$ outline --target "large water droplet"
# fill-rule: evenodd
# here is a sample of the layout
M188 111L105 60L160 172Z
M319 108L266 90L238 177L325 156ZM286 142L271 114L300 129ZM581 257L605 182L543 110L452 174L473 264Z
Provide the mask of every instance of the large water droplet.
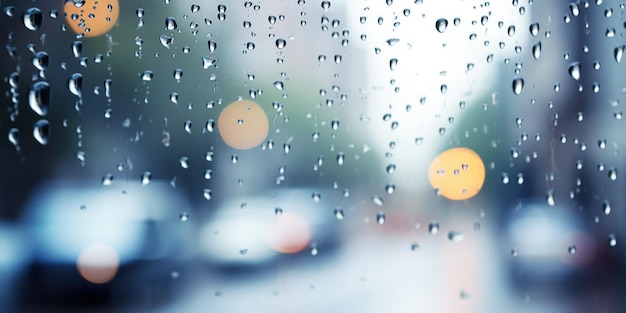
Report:
M568 67L568 72L571 77L576 80L579 80L580 78L581 73L580 64L579 62L572 62Z
M535 43L532 47L532 54L535 59L538 60L541 54L541 52L542 44L540 40L539 42Z
M166 30L173 30L177 29L177 25L176 21L174 17L167 17L165 21Z
M605 215L609 215L611 213L612 207L611 209L611 204L609 200L605 199L602 204L602 210Z
M174 41L174 38L166 35L161 35L159 38L160 43L165 47L169 49L171 49L170 48Z
M568 252L571 256L572 255L576 254L577 250L576 246L572 244L573 245L568 246Z
M71 45L71 47L72 53L75 58L80 58L80 57L82 53L82 48L83 46L81 41L74 41Z
M41 27L43 19L43 15L40 9L36 8L29 8L23 13L22 18L23 23L26 28L31 31L35 31L39 29Z
M524 86L524 79L522 78L515 78L512 82L512 89L514 93L514 94L518 95L521 94L522 91Z
M29 105L32 110L36 113L41 116L45 116L48 112L50 101L50 87L48 83L44 81L40 81L35 83L34 83L29 93Z
M435 26L438 32L442 33L445 32L446 29L448 25L448 23L447 19L443 18L441 18L436 21Z
M82 74L78 73L73 73L70 77L67 82L67 85L70 92L78 97L82 97L82 84L83 78Z
M546 201L549 206L555 206L556 204L554 194L555 194L555 190L552 188L546 192Z
M343 220L344 218L344 213L343 209L339 208L335 208L333 213L335 217L339 220Z
M33 127L33 136L37 142L43 145L49 144L48 143L48 139L50 135L50 123L46 120L38 120Z
M281 49L285 48L285 47L287 43L284 39L277 39L275 43L277 48Z

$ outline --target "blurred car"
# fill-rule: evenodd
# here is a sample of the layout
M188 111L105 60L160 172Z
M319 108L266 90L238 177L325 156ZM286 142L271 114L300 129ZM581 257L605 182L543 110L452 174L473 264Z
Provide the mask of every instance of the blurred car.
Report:
M17 284L18 274L22 269L26 256L23 239L17 227L8 222L0 221L0 307L7 311L12 311L15 304L14 298L14 289L9 287Z
M167 298L173 280L171 274L179 269L179 263L191 257L190 251L185 244L191 231L190 225L181 221L179 215L189 209L185 200L166 182L153 181L146 185L130 182L122 182L106 186L84 181L56 181L44 184L33 193L18 224L25 237L24 245L28 255L22 282L20 298L21 305L28 307L34 304L44 306L57 304L62 307L87 306L117 308L128 300L133 301L133 305L144 305Z
M562 290L584 284L575 284L588 281L592 277L600 257L599 252L600 248L596 243L592 231L584 219L585 215L575 208L567 206L551 206L545 201L533 199L525 199L505 217L502 241L504 250L508 249L510 256L504 258L507 262L512 284L518 287L543 286L548 287L554 291Z
M250 267L266 265L290 255L311 254L309 255L326 254L334 250L340 242L339 225L337 218L329 201L321 199L314 189L285 189L272 191L251 197L232 198L219 206L209 220L200 230L200 249L202 257L213 265L228 267Z

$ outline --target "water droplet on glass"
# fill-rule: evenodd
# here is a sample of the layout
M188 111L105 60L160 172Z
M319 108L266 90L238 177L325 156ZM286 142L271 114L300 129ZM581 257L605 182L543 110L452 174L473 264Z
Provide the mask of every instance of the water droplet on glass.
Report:
M191 134L191 132L192 122L190 120L186 120L184 123L184 131L189 134Z
M555 206L556 204L554 196L555 192L556 191L552 188L546 192L546 201L549 206Z
M580 78L581 73L580 72L580 63L578 62L572 62L568 67L568 72L571 77L576 80L579 80Z
M168 49L170 49L170 48L174 41L174 38L169 36L164 35L160 35L159 40L162 45Z
M212 196L212 190L210 189L205 189L207 188L203 189L203 197L207 200L211 200Z
M324 10L328 10L330 8L331 4L331 2L329 1L323 1L321 2L321 6Z
M613 167L611 167L610 169L609 167L608 173L607 173L610 180L615 181L617 178L617 168Z
M380 196L376 195L374 195L373 197L372 195L371 201L378 206L382 206L384 205L384 201L383 200Z
M541 54L541 52L542 44L540 40L539 42L535 43L532 47L532 54L535 59L538 60Z
M151 172L147 171L143 173L141 177L141 182L142 186L144 186L150 183L152 177Z
M577 15L578 17L580 13L580 9L579 6L577 2L573 2L569 4L569 8L572 15L576 17Z
M314 202L319 202L321 199L321 194L318 192L313 192L311 196L311 198L312 198Z
M447 19L443 18L441 18L437 20L435 24L436 30L440 33L446 32L445 31L448 25L448 23Z
M540 24L535 22L530 25L529 30L532 36L537 36L539 32L540 28Z
M174 17L167 17L165 21L166 30L173 30L177 29L177 25L176 21Z
M439 230L439 223L435 221L431 221L433 222L430 222L428 228L428 232L431 234L437 234Z
M343 220L344 218L344 213L343 209L339 208L335 208L333 214L334 212L334 216L339 220Z
M626 50L626 45L621 45L616 47L615 46L613 54L614 58L618 64L621 63L621 60L624 53L625 48Z
M389 67L391 71L394 71L396 69L398 61L399 60L395 58L391 58L393 59L390 59L389 63Z
M345 156L346 155L342 152L339 152L336 159L337 160L337 164L341 166L342 165L344 164Z
M208 43L209 52L212 53L217 49L217 43L215 41L209 40Z
M602 210L605 215L609 215L611 212L611 204L609 200L605 199L602 204Z
M524 86L524 82L523 78L515 78L512 82L512 87L514 94L518 95L521 94L522 91Z
M33 136L36 141L42 145L46 145L48 143L49 139L49 134L50 130L49 123L47 120L43 119L42 120L38 120L34 125L33 130Z
M576 246L572 244L573 245L568 246L568 252L570 255L574 255L577 251L577 250Z
M46 116L48 111L50 102L50 87L48 83L44 81L40 81L33 84L29 93L29 105L32 110L36 113L41 116Z
M610 247L615 247L617 245L617 241L616 236L615 234L609 234L608 237L608 242Z
M389 194L393 194L395 190L396 186L393 184L387 184L385 187L385 191Z
M386 171L388 174L392 174L394 173L396 169L396 165L394 164L390 164L386 166Z
M277 48L281 49L285 48L285 47L287 43L284 39L277 39L275 43Z
M113 183L114 177L111 173L107 173L109 174L104 175L101 181L102 185L107 186L111 185Z
M39 29L41 27L43 19L43 15L40 9L36 8L29 8L23 13L22 18L23 23L26 28L31 31L35 31Z
M448 240L452 241L453 242L458 242L464 239L464 235L462 233L454 231L450 231L448 234Z
M189 167L189 161L188 157L184 157L184 156L180 158L179 161L180 166L184 169L188 169Z
M82 74L78 73L73 73L70 77L67 82L67 84L69 91L73 94L78 97L82 97L82 84L83 78Z
M376 215L376 220L379 225L383 225L385 222L386 216L384 212L382 211L378 211Z
M189 217L189 213L187 212L183 212L181 213L180 213L179 217L180 221L184 222L188 221Z
M142 72L140 76L142 81L151 81L154 76L153 72L149 70L146 70Z

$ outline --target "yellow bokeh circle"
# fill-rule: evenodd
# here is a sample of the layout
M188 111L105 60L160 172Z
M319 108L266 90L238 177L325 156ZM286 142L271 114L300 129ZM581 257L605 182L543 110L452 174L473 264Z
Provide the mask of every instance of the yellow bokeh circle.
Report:
M428 170L428 176L431 186L442 196L451 200L463 200L468 199L478 194L484 184L485 176L485 167L483 161L477 153L470 149L461 147L447 150L438 155L431 163Z
M95 37L103 35L112 29L118 21L120 9L118 0L65 0L64 6L64 10L66 21L70 28L77 34L83 34L84 37Z
M263 142L267 136L269 131L269 121L267 116L263 109L253 101L247 100L238 100L225 107L218 118L218 127L220 135L224 142L229 146L236 149L244 150L254 148Z

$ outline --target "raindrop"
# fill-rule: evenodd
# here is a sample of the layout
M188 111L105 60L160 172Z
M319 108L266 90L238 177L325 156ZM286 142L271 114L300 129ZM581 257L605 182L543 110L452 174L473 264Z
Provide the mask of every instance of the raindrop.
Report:
M192 122L190 120L186 120L184 123L184 129L186 133L191 134L191 132Z
M159 38L161 44L169 50L174 41L174 39L175 38L164 35L161 35Z
M602 210L605 215L610 215L612 209L611 204L609 200L605 199L602 204Z
M321 2L321 6L324 10L328 10L330 8L331 4L331 2L329 1L323 1Z
M151 81L154 76L153 72L149 70L145 70L140 76L142 81Z
M79 58L81 56L82 52L82 48L83 46L81 41L74 41L71 46L72 53L75 58Z
M176 21L174 17L167 17L165 21L166 30L173 30L177 29L177 25Z
M445 32L446 29L448 25L448 23L447 19L443 18L441 18L436 21L435 26L438 32L441 33Z
M275 43L277 48L281 49L285 48L286 45L286 41L283 39L277 39Z
M209 40L208 43L209 52L212 53L217 49L217 43L215 41Z
M577 250L576 246L572 244L573 245L568 246L568 252L570 255L574 255L577 251Z
M73 94L78 97L82 97L82 84L83 78L82 74L78 73L73 73L70 77L67 82L67 84L69 91Z
M111 185L113 183L114 177L111 173L107 173L109 174L104 175L101 181L102 185L107 186Z
M541 54L541 52L542 44L540 40L539 42L535 43L532 47L532 54L535 59L538 60Z
M191 7L191 12L194 13L198 12L200 10L200 6L196 4L192 4Z
M386 216L384 212L382 211L378 211L376 215L376 220L379 225L383 225L385 222Z
M448 234L448 240L452 241L453 242L458 242L464 239L464 235L462 233L454 231L450 231Z
M337 164L341 166L342 165L344 164L345 156L346 155L342 152L339 152L336 159L337 159Z
M621 63L621 60L624 53L625 48L626 50L626 45L621 45L614 48L614 53L613 51L614 58L618 64Z
M515 95L520 95L523 89L524 85L524 79L522 78L515 78L512 82L512 89Z
M44 51L40 51L33 57L32 62L33 66L40 71L44 71L48 68L49 62L49 58L48 54Z
M435 221L433 221L429 223L428 228L428 232L431 234L437 234L439 230L439 223Z
M251 42L247 42L246 45L246 49L252 51L250 50L254 50L256 46L255 43Z
M389 63L389 67L391 71L394 71L396 69L398 61L399 60L395 58L391 58L393 59L390 59Z
M615 181L617 178L617 168L613 167L610 167L607 173L610 180Z
M571 77L576 80L579 80L580 78L580 63L578 62L572 62L568 67L568 72Z
M372 195L371 201L378 206L382 206L384 205L384 201L383 200L380 196L376 195L374 195L373 197Z
M144 186L150 183L152 176L151 172L147 171L143 173L141 177L141 182L142 186Z
M577 15L578 17L580 13L580 9L579 6L577 2L573 2L569 4L569 8L572 15L576 17Z
M205 56L203 56L202 59L203 68L206 69L207 69L212 66L215 66L216 62L217 64L217 59L215 59Z
M34 139L42 145L46 145L48 143L49 139L49 134L50 130L49 129L49 123L46 119L42 119L37 121L34 125L33 130L33 135Z
M179 81L181 80L183 75L183 71L180 69L175 69L173 73L173 76L177 82L181 82Z
M318 192L314 192L311 194L311 198L312 198L314 202L319 202L321 199L321 194Z
M617 245L617 241L616 236L615 234L609 234L608 237L609 246L611 247L615 247Z
M281 81L275 81L273 84L275 88L279 90L283 90L284 88L284 83Z
M552 188L546 192L546 201L549 206L555 206L556 204L554 194L555 194L555 190Z
M334 212L334 216L339 220L343 220L345 216L344 217L344 213L343 209L339 208L335 208L333 214Z
M598 147L601 149L605 149L606 147L606 139L604 138L600 138L598 141Z
M337 54L335 55L334 56L334 60L336 64L340 64L342 60L342 55Z
M393 184L387 184L385 187L385 191L389 194L393 194L396 188L397 187Z
M212 192L211 189L203 189L203 197L207 200L211 200L212 196Z
M330 124L333 131L337 131L339 127L340 123L340 121L335 119L333 120L332 120Z
M396 169L396 165L394 164L390 164L386 166L386 171L388 174L392 174L394 173Z
M179 160L179 162L180 166L184 169L188 169L189 167L189 162L188 157L181 157Z
M532 36L537 36L539 32L540 28L540 27L539 23L532 23L529 28L529 30Z
M397 38L391 38L386 41L389 46L393 46L399 42L401 40Z
M23 23L26 28L31 31L35 31L37 30L41 27L43 19L43 15L41 11L37 8L29 8L23 13L22 18Z
M8 139L18 150L19 148L19 130L16 128L11 128L8 133Z
M279 207L276 207L274 211L274 214L277 216L279 216L283 214L283 209Z
M48 112L50 101L50 87L48 83L44 81L40 81L35 83L34 83L29 93L29 105L32 110L36 113L41 116L45 116Z

